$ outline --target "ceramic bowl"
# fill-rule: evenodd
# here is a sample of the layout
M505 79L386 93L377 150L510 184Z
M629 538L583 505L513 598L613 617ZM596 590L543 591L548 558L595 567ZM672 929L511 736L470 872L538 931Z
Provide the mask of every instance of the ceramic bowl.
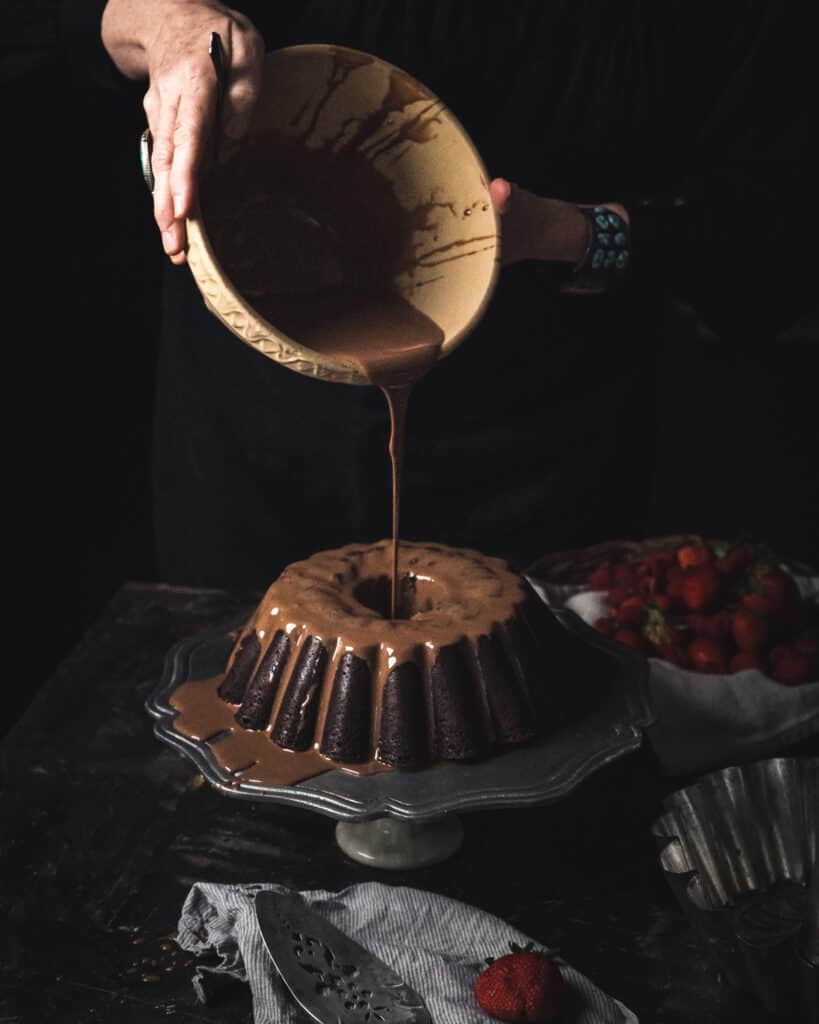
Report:
M366 383L359 366L306 345L281 309L308 311L325 290L386 290L406 301L441 328L443 357L463 341L483 313L493 291L499 260L499 221L490 201L488 175L473 142L442 100L404 71L367 53L328 45L303 45L271 52L265 59L262 89L248 137L231 151L223 151L202 179L198 207L188 222L188 264L208 307L235 335L265 355L298 372L343 383Z

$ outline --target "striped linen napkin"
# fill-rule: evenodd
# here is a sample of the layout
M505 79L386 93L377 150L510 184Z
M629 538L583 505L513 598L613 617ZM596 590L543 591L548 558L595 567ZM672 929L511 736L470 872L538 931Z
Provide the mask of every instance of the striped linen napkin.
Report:
M423 890L371 882L353 885L336 893L319 890L301 892L310 905L336 927L387 963L424 999L435 1024L479 1024L490 1019L477 1006L473 985L487 958L508 953L511 942L523 945L532 940L497 917L461 902ZM209 961L197 965L193 981L198 1000L208 1002L214 986L229 978L250 984L255 1024L292 1024L305 1017L286 992L267 953L256 922L253 898L261 890L288 891L279 885L226 885L196 882L187 894L178 925L177 944ZM637 1024L638 1018L620 1003L597 988L591 981L558 958L566 986L561 1021L573 1024Z

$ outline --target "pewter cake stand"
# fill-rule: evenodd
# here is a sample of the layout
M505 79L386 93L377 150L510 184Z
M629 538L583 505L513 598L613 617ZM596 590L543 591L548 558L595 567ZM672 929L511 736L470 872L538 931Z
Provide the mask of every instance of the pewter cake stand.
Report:
M546 804L568 796L588 775L641 746L643 729L653 721L647 694L648 662L641 656L605 638L569 610L554 611L564 627L612 659L612 672L585 716L536 742L474 763L450 763L419 771L393 771L361 776L334 769L291 786L268 786L240 781L218 765L208 744L182 735L172 727L176 712L169 700L176 688L189 680L216 676L223 670L234 641L223 633L205 633L179 643L167 654L162 680L145 705L155 720L154 731L158 738L189 758L211 785L226 795L243 799L289 804L336 818L336 840L343 851L357 861L379 867L399 869L424 866L446 859L460 847L464 835L458 814L472 810Z

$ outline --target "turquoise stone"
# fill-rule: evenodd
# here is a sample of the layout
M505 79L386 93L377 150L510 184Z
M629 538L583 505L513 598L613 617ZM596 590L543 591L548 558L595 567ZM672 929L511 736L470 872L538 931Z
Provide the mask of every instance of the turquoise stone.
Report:
M621 223L621 219L618 215L610 212L607 216L608 224L614 227L619 227Z
M595 221L599 227L604 229L608 227L609 223L608 218L604 215L598 215L595 217Z
M614 243L621 247L625 247L627 240L626 235L622 232L617 232L614 237Z
M604 267L609 268L614 265L616 258L616 254L613 252L609 252L605 259Z
M618 254L616 260L616 264L617 268L622 269L626 267L629 261L629 257L627 252L622 252Z
M603 249L596 249L593 255L592 262L592 268L596 270L600 268L604 262L605 256Z
M606 232L599 232L597 238L598 242L602 245L607 247L611 246L611 235Z

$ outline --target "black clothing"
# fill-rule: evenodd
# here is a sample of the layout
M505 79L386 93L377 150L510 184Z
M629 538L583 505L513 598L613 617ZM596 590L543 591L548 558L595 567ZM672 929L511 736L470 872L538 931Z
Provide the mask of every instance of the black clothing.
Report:
M410 407L402 511L402 536L481 548L522 567L548 550L646 532L657 406L656 363L663 337L681 305L692 308L720 345L768 345L814 306L816 215L806 202L817 176L808 148L808 33L782 5L745 2L699 8L690 4L569 0L515 2L490 19L487 7L464 0L331 0L309 3L238 3L264 34L269 49L303 42L331 42L372 52L412 73L444 99L468 130L489 170L536 192L578 202L622 200L632 213L634 262L630 283L616 294L583 298L559 294L566 267L525 263L504 270L487 313L472 335L419 384ZM264 586L288 562L324 547L388 535L390 520L386 406L377 390L317 382L282 368L236 340L206 309L187 268L166 268L155 443L155 502L161 578L172 582ZM75 0L61 4L62 31L71 37L76 58L110 84L118 78L93 31L92 4Z

